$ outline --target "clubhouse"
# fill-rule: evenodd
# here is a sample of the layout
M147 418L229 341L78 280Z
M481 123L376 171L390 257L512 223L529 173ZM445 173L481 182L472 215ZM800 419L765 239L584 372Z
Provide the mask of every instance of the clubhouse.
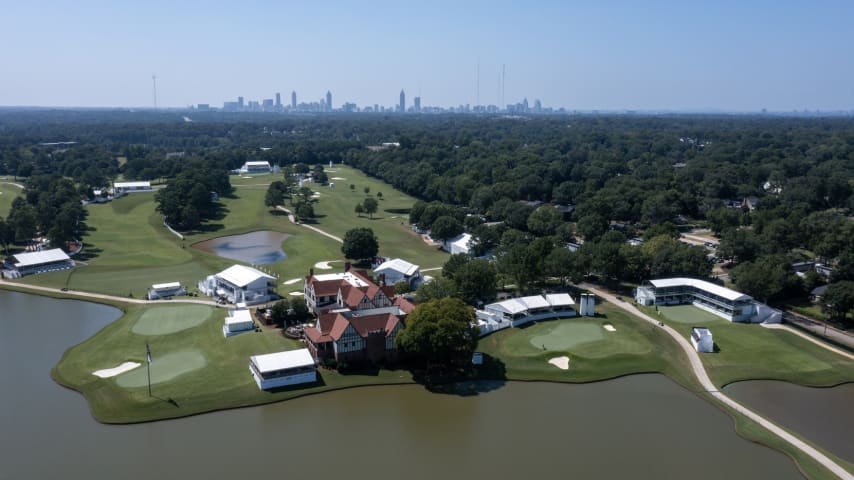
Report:
M394 294L393 287L386 286L383 280L378 286L364 271L352 270L347 263L343 273L315 275L312 270L307 278L304 289L306 302L311 310L317 314L318 318L314 326L306 328L304 332L307 346L312 355L319 360L333 358L340 363L370 363L393 362L397 360L396 336L403 327L403 321L414 307L409 301Z
M689 303L732 322L779 322L781 313L757 301L745 294L702 280L690 278L669 278L646 281L636 289L635 298L637 303L648 306L654 305L659 306L685 304Z
M45 273L69 269L74 267L74 261L60 248L34 252L16 254L12 256L12 261L7 260L6 265L7 269L4 275L10 278L18 278L25 275Z
M267 390L280 387L305 383L312 383L317 380L315 362L307 348L298 350L286 351L262 355L250 356L249 369L260 390Z

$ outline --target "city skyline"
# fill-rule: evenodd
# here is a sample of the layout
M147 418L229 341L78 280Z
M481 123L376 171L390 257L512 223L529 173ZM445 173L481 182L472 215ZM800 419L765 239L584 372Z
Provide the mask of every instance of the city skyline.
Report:
M577 110L773 111L812 110L833 111L854 109L854 67L848 51L854 37L847 20L854 17L854 3L834 0L812 2L724 1L711 5L663 0L640 6L627 2L562 2L546 0L524 5L476 0L469 2L436 1L416 8L385 0L368 5L350 1L283 4L259 1L238 5L177 4L156 0L142 4L114 4L52 0L37 3L3 2L6 25L0 32L0 41L12 46L2 52L5 74L0 79L0 106L153 107L152 78L156 74L157 105L164 108L203 104L217 105L236 94L261 101L281 92L296 91L313 102L331 91L337 99L363 106L400 104L393 96L402 86L411 99L423 97L425 106L504 105L539 98L543 107Z

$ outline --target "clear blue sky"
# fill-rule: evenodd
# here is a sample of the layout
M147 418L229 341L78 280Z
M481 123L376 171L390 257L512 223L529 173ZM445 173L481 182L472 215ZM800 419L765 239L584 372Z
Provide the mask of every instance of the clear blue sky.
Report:
M569 1L328 1L88 1L40 1L0 0L0 105L69 106L152 106L152 72L157 74L158 105L172 107L206 102L217 106L240 95L250 99L272 98L279 91L287 104L291 90L297 90L300 101L315 101L331 89L335 107L349 100L361 105L394 105L402 87L410 99L420 92L425 105L475 104L477 93L477 66L480 62L480 103L497 105L501 64L506 64L505 102L541 99L544 106L590 109L759 110L854 110L854 1Z

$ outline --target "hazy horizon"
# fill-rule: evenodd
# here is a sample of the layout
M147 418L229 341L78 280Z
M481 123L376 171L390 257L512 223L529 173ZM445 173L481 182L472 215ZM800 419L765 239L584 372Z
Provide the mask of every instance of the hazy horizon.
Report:
M854 33L849 24L854 15L854 2L717 2L709 5L664 1L641 6L628 2L536 2L524 5L479 1L467 2L439 1L417 7L391 2L253 2L232 5L221 2L152 2L130 5L101 2L0 2L6 20L0 34L5 75L0 76L0 106L152 107L152 74L156 74L158 107L177 107L205 103L217 107L240 96L259 101L281 92L283 104L289 104L291 91L296 89L300 103L317 101L330 89L336 109L346 101L363 106L396 105L401 88L406 91L408 105L420 93L423 106L442 106L499 104L501 67L506 64L505 104L540 99L544 107L578 110L771 111L814 110L854 110L854 62L850 54Z

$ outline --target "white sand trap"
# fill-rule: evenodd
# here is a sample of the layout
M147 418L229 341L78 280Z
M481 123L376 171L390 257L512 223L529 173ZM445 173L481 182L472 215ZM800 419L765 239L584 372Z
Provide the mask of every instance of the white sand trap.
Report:
M616 330L616 329L613 325L609 324L605 324L604 326L603 324L604 329L610 332L615 332Z
M314 192L311 196L313 198L318 198L322 195L318 192Z
M554 357L547 362L563 370L568 370L569 366L569 356L562 356L560 357Z
M304 293L302 292L290 292L289 295L294 296L304 296Z
M346 180L346 178L340 177L332 177L329 179L334 180L342 181L340 180Z
M241 176L241 178L248 179L254 178L250 176Z
M328 270L334 268L329 264L335 262L339 262L341 261L336 261L332 260L334 261L327 261L317 262L314 266L315 268L324 270Z
M293 278L295 279L290 279L284 282L283 281L283 285L291 285L299 282L303 280L302 278Z
M136 362L125 362L120 365L116 367L109 369L104 369L93 372L93 375L97 376L101 378L109 378L123 373L134 369L141 365L140 363Z

